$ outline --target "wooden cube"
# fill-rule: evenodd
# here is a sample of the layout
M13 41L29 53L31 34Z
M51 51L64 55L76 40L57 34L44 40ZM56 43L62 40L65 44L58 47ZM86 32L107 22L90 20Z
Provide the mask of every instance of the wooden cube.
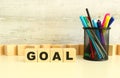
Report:
M4 45L0 45L0 55L4 55Z
M24 56L24 52L26 48L28 45L26 44L22 44L18 45L18 56Z
M68 44L67 43L66 48L75 48L76 50L76 55L80 55L80 46L79 48L80 44Z
M43 44L42 43L41 48L51 48L51 44Z
M26 48L40 48L40 45L34 44L27 44Z
M66 45L62 44L55 44L51 45L51 48L66 48Z
M37 49L38 47L38 49L42 46L38 44L35 44L34 47L35 48Z
M10 56L18 55L17 54L17 45L11 44L7 44L9 45L5 45L4 49L5 51L5 55Z
M75 62L76 60L76 49L74 48L65 48L63 49L64 51L64 62Z
M80 55L84 55L84 45L82 44L80 44L79 48L80 46Z
M24 50L25 56L25 62L37 62L37 49L32 48L28 48Z
M120 55L120 45L117 45L117 55Z
M109 45L108 55L111 56L113 55L113 46L111 45Z
M63 49L61 48L52 48L50 49L51 55L51 62L63 62Z
M39 49L38 50L38 62L50 62L50 48L41 48Z
M35 46L31 45L27 45L26 48L35 48Z
M18 45L18 55L20 56L24 56L24 50L27 48L40 48L40 45L34 44L22 44Z

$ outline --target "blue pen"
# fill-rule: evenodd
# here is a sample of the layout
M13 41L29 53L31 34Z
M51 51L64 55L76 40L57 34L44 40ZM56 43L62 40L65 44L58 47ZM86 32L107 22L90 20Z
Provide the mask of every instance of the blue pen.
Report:
M114 17L111 17L109 22L108 27L110 27L110 26L113 22L114 21Z
M92 20L92 21L94 28L98 28L97 21L98 20ZM95 31L98 38L100 41L100 37L99 30L97 30Z
M99 19L97 22L98 28L102 28L101 21Z
M83 16L80 16L80 19L84 27L88 27L86 23L86 21L85 21Z
M104 45L105 43L103 34L101 29L99 29L100 33L100 39L102 44ZM99 19L97 23L98 27L98 28L102 28L101 21Z
M105 42L104 35L102 29L99 29L100 33L100 39L103 46L105 49ZM101 21L99 19L97 23L98 24L98 28L102 28Z
M92 23L95 28L99 27L97 25L97 21L93 19L92 22Z

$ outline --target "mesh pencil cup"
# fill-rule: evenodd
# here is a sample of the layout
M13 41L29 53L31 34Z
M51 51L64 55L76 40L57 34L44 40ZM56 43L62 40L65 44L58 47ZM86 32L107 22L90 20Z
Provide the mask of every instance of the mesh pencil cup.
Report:
M84 57L83 58L87 60L98 61L104 60L108 60L108 56L109 42L109 34L110 28L92 28L86 27L88 28L83 28L84 30Z

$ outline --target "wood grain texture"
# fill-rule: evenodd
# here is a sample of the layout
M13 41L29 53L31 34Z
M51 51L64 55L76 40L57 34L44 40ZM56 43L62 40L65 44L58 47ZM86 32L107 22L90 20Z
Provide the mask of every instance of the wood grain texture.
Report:
M4 55L4 45L1 44L0 47L0 55Z
M119 54L120 56L120 45L117 45L117 52L116 50L118 56Z
M66 48L75 48L76 50L76 55L80 55L80 44L68 44L67 43Z
M5 45L4 49L5 53L5 55L9 56L13 56L17 55L17 45L13 44L7 44L9 45Z

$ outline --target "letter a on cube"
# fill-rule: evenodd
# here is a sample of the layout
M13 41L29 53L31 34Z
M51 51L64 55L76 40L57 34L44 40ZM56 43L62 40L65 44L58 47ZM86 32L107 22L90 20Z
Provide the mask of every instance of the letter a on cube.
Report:
M51 62L63 62L63 49L61 48L51 48L50 52L51 50Z

